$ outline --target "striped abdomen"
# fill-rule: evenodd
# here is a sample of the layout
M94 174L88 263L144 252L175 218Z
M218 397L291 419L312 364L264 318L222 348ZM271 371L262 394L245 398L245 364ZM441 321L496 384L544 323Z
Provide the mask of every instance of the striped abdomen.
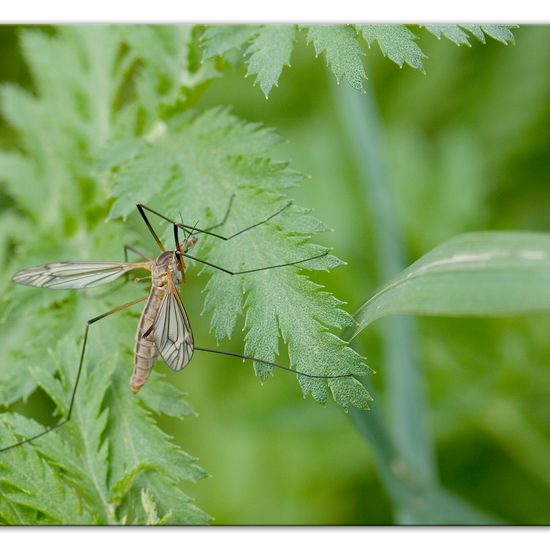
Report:
M135 394L140 390L147 380L156 358L157 354L154 341L154 330L150 330L156 318L158 310L165 293L165 289L157 286L152 286L150 294L143 311L137 328L135 349L134 354L134 367L130 383L131 391ZM143 334L149 331L146 337Z

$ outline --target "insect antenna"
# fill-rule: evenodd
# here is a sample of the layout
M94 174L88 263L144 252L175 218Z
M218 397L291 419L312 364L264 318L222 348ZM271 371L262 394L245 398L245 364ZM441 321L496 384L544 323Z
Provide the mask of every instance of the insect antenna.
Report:
M195 231L198 224L198 220L195 225L191 229L189 232L186 228L191 226L185 226L180 224L172 223L175 242L176 244L176 251L179 252L180 250L179 236L178 229L182 229L185 236L185 240L189 240ZM180 214L180 219L182 219L181 212Z
M183 221L183 217L180 211L179 215L181 224L179 226L184 232L185 238L187 238L190 236ZM173 224L173 225L177 226L179 225L178 224Z
M199 222L197 221L193 227L191 229L191 233L190 231L189 235L188 239L189 238L194 234L197 229L197 226Z
M196 351L200 351L242 358L246 360L250 360L264 364L306 377L320 379L333 379L353 377L353 374L331 375L315 375L306 373L278 364L274 362L265 360L252 356L244 354L239 354L239 353L199 347L195 345L194 350Z

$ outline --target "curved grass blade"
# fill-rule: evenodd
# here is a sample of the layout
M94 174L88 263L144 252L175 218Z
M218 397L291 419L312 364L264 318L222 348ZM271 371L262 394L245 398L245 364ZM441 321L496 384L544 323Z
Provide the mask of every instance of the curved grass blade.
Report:
M530 232L504 232L483 232L460 235L438 246L402 272L359 308L356 314L358 325L353 337L377 319L388 315L401 314L448 316L500 316L532 313L550 309L550 234Z

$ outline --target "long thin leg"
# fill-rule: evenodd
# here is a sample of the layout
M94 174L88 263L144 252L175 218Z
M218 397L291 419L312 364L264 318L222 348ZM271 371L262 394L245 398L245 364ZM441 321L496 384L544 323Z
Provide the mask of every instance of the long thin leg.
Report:
M247 270L239 271L232 271L217 265L211 263L201 259L197 258L186 253L183 253L182 255L191 259L219 270L226 273L230 275L236 275L252 273L260 271L283 267L295 265L326 256L328 253L328 251L315 256L296 261L257 268Z
M142 259L145 260L150 261L154 261L141 251L135 247L131 245L125 244L123 247L124 252L125 262L128 262L128 251L132 252ZM129 282L130 278L130 273L125 273L126 283Z
M261 363L287 371L296 374L310 378L325 379L332 379L353 377L353 374L337 375L314 375L305 373L279 364L269 361L260 359L253 356L231 352L205 348L195 346L193 350L237 357L247 360L250 360Z
M138 256L142 259L150 261L154 261L138 249L131 245L126 244L123 246L125 261L128 262L128 251L132 252Z
M232 207L235 196L234 192L230 198L225 214L221 222L212 226L208 227L205 231L210 231L219 227L223 226L226 222L227 220Z
M208 229L201 229L185 224L176 222L147 206L143 204L138 204L137 207L144 219L146 219L144 212L146 210L171 224L176 225L177 227L212 236L220 239L226 241L230 240L239 235L269 221L292 205L292 201L291 201L268 217L229 236L224 236L210 231L210 229L218 227L225 222L229 213L229 208L224 219L224 220L218 224ZM148 219L146 222L152 232Z
M68 423L71 418L73 408L75 400L76 393L81 376L89 329L92 324L106 317L147 299L149 296L144 296L137 299L117 307L107 312L88 320L86 324L78 369L74 386L72 392L67 417L58 423L31 437L1 449L0 452L3 452L30 442Z
M151 234L157 243L160 248L164 253L165 249L160 239L154 230L145 213L144 209L145 209L153 213L157 213L144 205L139 204L135 206L137 206L138 210Z

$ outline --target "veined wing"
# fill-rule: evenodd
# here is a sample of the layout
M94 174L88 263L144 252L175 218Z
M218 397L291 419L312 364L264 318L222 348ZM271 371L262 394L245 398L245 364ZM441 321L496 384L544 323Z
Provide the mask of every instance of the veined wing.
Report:
M55 289L77 289L90 288L111 282L130 270L140 268L150 269L150 263L100 262L59 262L30 267L16 273L12 278L15 283L31 286Z
M165 294L160 305L154 325L154 338L156 349L171 370L179 371L184 368L189 362L192 356L194 348L193 335L187 315L175 284L170 280Z

